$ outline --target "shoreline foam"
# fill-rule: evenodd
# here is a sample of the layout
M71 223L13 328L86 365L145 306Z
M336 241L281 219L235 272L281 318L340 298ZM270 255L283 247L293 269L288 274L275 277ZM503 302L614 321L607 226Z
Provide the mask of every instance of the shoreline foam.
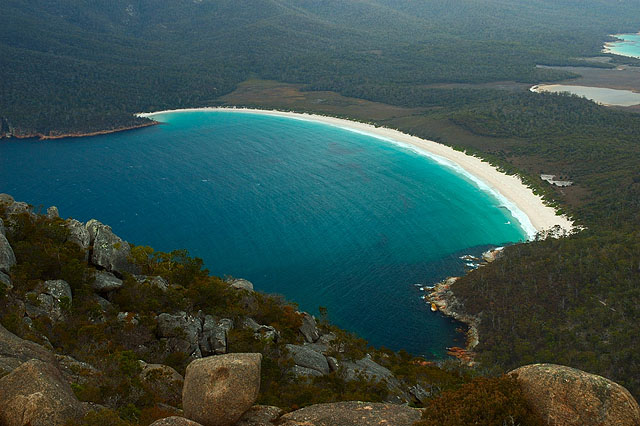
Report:
M549 231L558 226L567 232L572 232L575 228L573 224L567 217L557 214L554 208L546 205L541 197L534 194L532 189L526 186L518 176L506 174L479 158L454 149L446 145L407 134L397 130L349 120L327 116L312 114L245 108L208 107L172 110L135 114L140 117L151 118L163 114L183 112L216 111L258 114L284 117L301 120L319 122L380 139L428 157L442 165L452 169L472 181L482 190L491 194L503 204L518 221L530 240L539 232Z

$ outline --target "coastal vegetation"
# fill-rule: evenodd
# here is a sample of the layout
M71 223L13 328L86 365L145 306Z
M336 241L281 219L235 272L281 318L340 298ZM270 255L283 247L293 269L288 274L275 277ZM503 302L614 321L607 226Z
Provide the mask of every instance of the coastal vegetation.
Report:
M536 64L609 67L614 65L583 61L579 57L598 54L608 33L636 31L637 2L569 1L460 2L430 1L428 7L417 7L410 1L312 2L192 2L103 1L90 6L83 2L10 0L3 3L4 20L0 30L0 134L19 136L76 134L134 126L147 122L131 115L140 111L222 104L256 106L328 113L373 122L446 143L482 157L510 173L518 173L526 183L574 218L583 229L574 235L506 247L502 258L459 279L451 288L469 313L480 316L479 372L496 375L529 362L556 362L600 374L625 385L637 399L640 395L640 324L640 117L627 111L609 109L574 96L530 93L517 84L559 80L576 75ZM282 331L282 343L268 346L243 329L229 334L230 348L266 354L261 401L290 409L311 403L344 399L384 400L389 390L365 379L351 384L330 375L301 383L291 382L282 345L300 343L295 307L277 298L257 294L247 301L183 252L159 253L147 248L133 248L134 259L145 274L161 276L176 286L164 292L125 275L123 289L109 302L118 308L104 315L89 288L96 270L85 262L85 253L71 243L61 220L19 214L7 236L19 262L10 272L14 290L1 290L1 323L12 332L94 365L108 374L74 387L79 399L105 405L110 410L102 420L142 422L161 416L153 393L137 380L138 358L183 370L189 358L185 354L164 352L156 343L152 316L167 310L201 311L236 319L247 314ZM470 382L461 394L454 390L476 374L426 365L407 354L372 349L359 339L323 324L345 343L345 357L360 358L366 353L408 383L430 383L435 394L452 389L445 397L472 410L464 395L483 401L477 387L509 388L509 381ZM42 318L26 324L21 306L35 303L33 292L43 280L63 279L72 287L74 300L59 323ZM559 189L539 180L540 172L567 175L575 186ZM135 312L137 325L117 319L118 312ZM497 410L519 404L518 399L505 401ZM439 407L443 400L421 401Z

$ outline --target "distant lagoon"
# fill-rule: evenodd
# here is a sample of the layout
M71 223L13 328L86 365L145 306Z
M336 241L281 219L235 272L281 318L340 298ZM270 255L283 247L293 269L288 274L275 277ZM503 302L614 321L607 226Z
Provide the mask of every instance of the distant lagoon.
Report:
M44 142L35 140L0 140L0 190L35 205L57 205L62 215L85 221L93 217L113 227L113 231L132 243L149 245L164 251L182 248L203 259L211 273L248 278L258 290L282 294L305 310L317 313L319 305L327 307L331 321L375 344L437 359L446 356L446 346L464 346L463 336L455 330L460 324L428 309L420 288L463 273L469 261L460 258L467 253L478 256L490 247L527 239L525 231L504 204L462 174L423 155L381 139L319 123L265 115L202 111L163 114L155 118L166 124L143 129L87 138L65 139Z
M640 58L640 34L636 33L637 34L618 34L612 35L620 40L606 43L605 44L602 52L616 54L618 55L636 58Z
M550 85L538 85L531 88L532 92L548 92L561 93L565 92L584 97L604 105L627 106L631 106L640 104L640 93L633 92L629 90L624 90L596 87L569 85L552 84Z

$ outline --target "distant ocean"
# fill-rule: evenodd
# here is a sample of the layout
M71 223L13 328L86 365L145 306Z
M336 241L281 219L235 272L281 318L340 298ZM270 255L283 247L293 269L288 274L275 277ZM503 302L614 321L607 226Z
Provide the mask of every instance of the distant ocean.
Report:
M466 253L478 255L489 247L526 239L525 234L509 211L498 201L462 175L423 156L380 139L319 123L257 114L203 111L167 113L155 118L167 124L138 130L93 137L50 141L22 140L0 140L0 190L35 205L58 205L62 216L85 221L94 217L111 226L117 234L132 243L150 245L159 250L188 249L191 254L202 258L212 274L248 278L259 291L282 294L305 310L316 314L319 306L326 306L331 321L369 340L373 344L432 358L444 357L448 346L464 344L455 322L429 310L422 299L420 287L463 272L466 262L459 258Z
M620 41L613 42L605 44L605 49L615 54L629 57L640 58L640 34L617 34L614 36L620 39Z

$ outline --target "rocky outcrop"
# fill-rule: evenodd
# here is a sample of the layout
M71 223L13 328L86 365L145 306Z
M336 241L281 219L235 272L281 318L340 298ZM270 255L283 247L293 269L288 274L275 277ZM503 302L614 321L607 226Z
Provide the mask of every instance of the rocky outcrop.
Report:
M353 401L312 405L285 415L280 418L279 425L284 426L363 426L383 425L409 426L420 419L421 415L420 410L401 405L377 403L369 403Z
M321 375L330 374L330 368L327 360L324 355L306 346L287 344L286 347L293 359L296 365L304 368L313 370ZM293 371L296 375L308 375L307 372L311 375L317 375L312 372L298 369Z
M14 252L7 239L4 235L0 234L0 272L8 273L11 268L16 264L16 258Z
M60 218L58 209L56 206L52 206L48 208L47 211L46 215L48 219L55 219Z
M202 331L199 345L202 355L223 354L227 353L227 337L229 332L233 327L233 322L229 319L222 319L218 321L211 315L206 315L202 325Z
M68 240L74 242L84 250L88 250L91 243L91 239L89 231L83 223L78 221L74 219L68 219L65 224L69 232Z
M273 341L277 341L279 337L279 334L275 328L271 326L264 325L258 324L253 318L245 317L241 322L242 328L249 329L253 331L256 338L260 340Z
M96 271L94 280L91 286L94 291L100 293L107 293L118 289L123 286L123 281L110 272L104 271Z
M131 252L129 244L113 233L111 227L105 225L94 219L85 224L90 236L90 240L93 248L91 256L91 263L102 268L120 275L124 273L139 274L139 268L130 262L129 259Z
M72 293L69 284L62 280L50 280L37 287L35 292L28 293L35 295L37 302L37 306L28 306L28 310L29 316L37 317L38 316L46 316L54 322L62 320L64 318L66 310L71 306L72 300Z
M246 353L244 354L229 354L209 357L193 361L187 366L182 397L183 406L185 417L200 423L205 426L225 426L235 424L245 412L249 410L257 398L260 387L260 378L262 355L258 353Z
M199 318L189 315L185 312L178 312L177 314L161 313L157 319L157 335L166 342L167 350L171 352L181 352L195 358L200 358L202 354L199 343L199 339L202 328L202 324Z
M248 410L234 426L272 426L277 419L285 412L281 409L273 406L255 405Z
M525 397L533 409L543 420L547 424L561 426L599 426L610 425L625 426L640 425L640 407L630 393L623 387L603 377L565 366L550 364L534 364L521 367L509 373L517 376Z
M52 365L38 360L31 360L24 363L0 380L0 423L6 426L44 426L63 425L69 421L81 418L85 413L82 405L75 396L59 370Z
M234 288L240 290L244 290L249 292L253 292L254 288L253 284L249 281L244 279L232 279L228 281L229 285Z
M149 426L202 426L201 424L185 418L183 417L173 416L157 420Z
M10 332L0 324L0 376L3 373L8 373L12 371L23 363L32 359L36 359L48 363L55 363L56 359L52 352L33 342L22 339Z
M316 342L320 338L320 334L314 317L306 312L302 313L303 319L302 325L299 329L305 338L307 342L312 343Z
M465 313L463 304L456 297L450 287L457 281L458 277L451 277L435 285L431 292L426 299L443 314L467 325L468 329L466 335L466 348L450 348L448 354L457 358L467 365L471 366L475 364L474 358L476 354L472 351L479 344L479 333L480 317Z
M176 370L169 366L160 364L150 364L140 361L142 368L139 377L144 386L150 390L155 397L157 402L167 404L173 406L179 406L181 399L184 379Z
M162 277L158 276L135 275L135 279L140 283L146 283L163 291L167 291L169 287L168 281Z

